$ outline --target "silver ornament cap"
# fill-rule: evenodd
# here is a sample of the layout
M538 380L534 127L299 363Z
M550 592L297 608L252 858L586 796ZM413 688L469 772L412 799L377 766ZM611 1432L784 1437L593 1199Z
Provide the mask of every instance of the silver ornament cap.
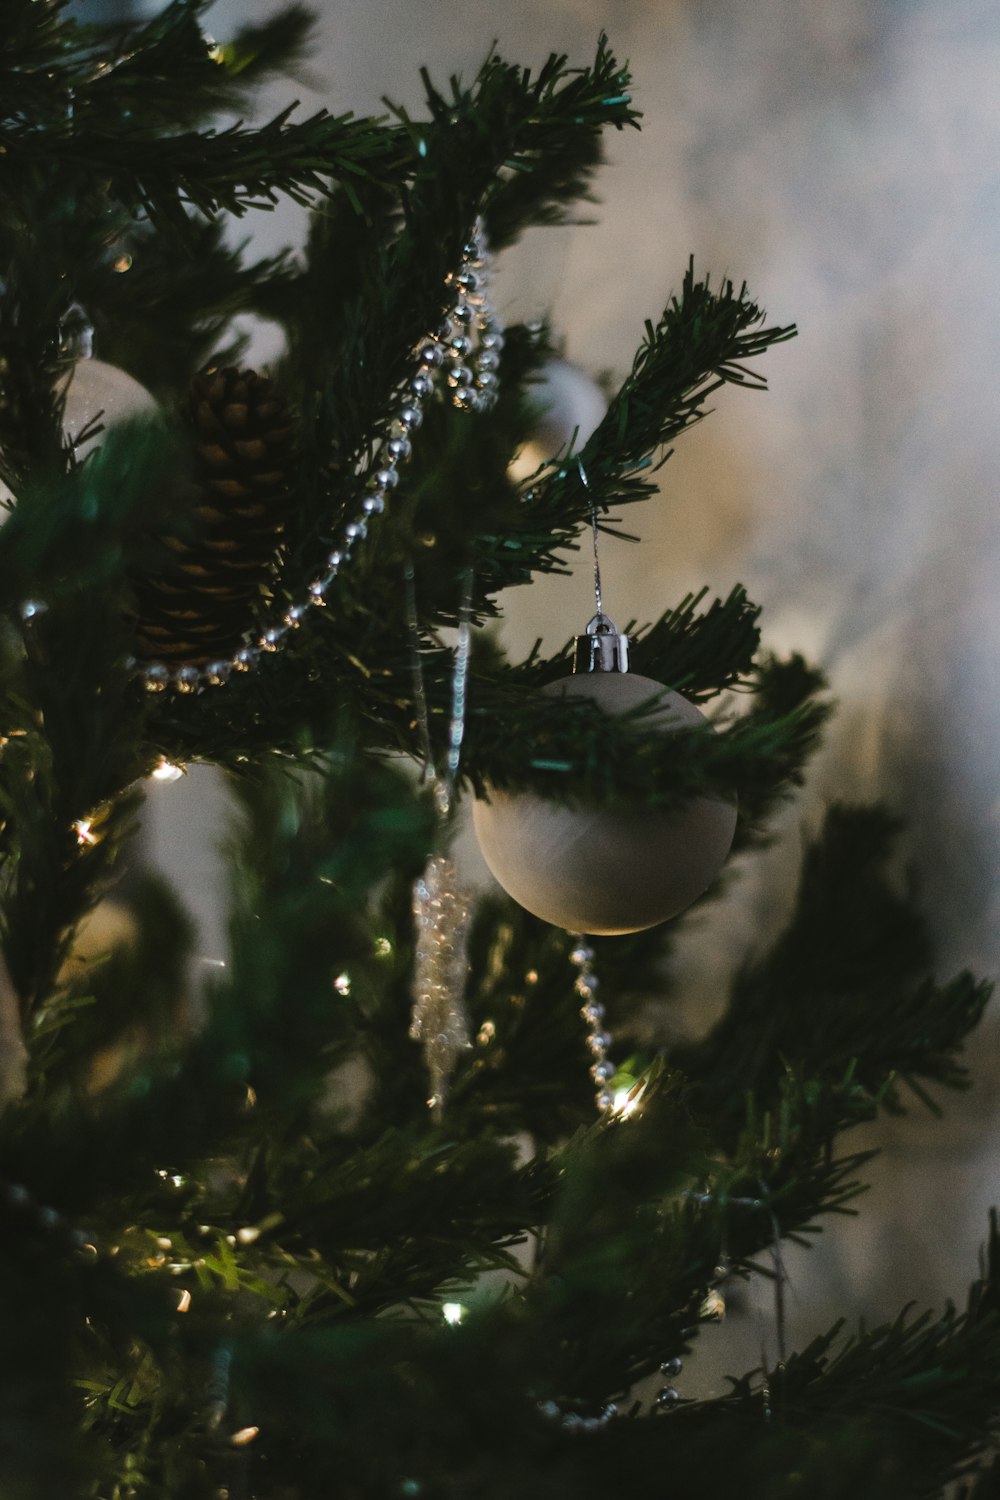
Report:
M589 622L586 633L575 638L574 673L608 672L623 673L628 672L629 640L626 634L619 633L610 618L600 610Z

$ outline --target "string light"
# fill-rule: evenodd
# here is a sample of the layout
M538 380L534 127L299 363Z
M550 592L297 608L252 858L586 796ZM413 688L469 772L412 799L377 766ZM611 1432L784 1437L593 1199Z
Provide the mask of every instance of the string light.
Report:
M76 820L72 825L76 835L78 843L82 846L92 846L98 844L98 836L92 832L92 818Z
M449 1326L457 1326L461 1324L467 1312L467 1308L458 1302L445 1302L442 1307L442 1317Z
M229 1440L232 1447L245 1447L252 1443L259 1434L260 1430L258 1426L252 1425L243 1428L232 1434Z
M180 1313L186 1313L189 1309L191 1305L192 1295L189 1289L183 1289L180 1293L177 1310Z
M635 1085L627 1087L616 1089L613 1096L613 1100L610 1112L617 1118L623 1119L628 1118L637 1112L642 1096L642 1090L636 1090Z
M720 1321L725 1316L726 1310L725 1299L717 1289L713 1288L707 1293L700 1307L700 1316L705 1319L713 1318Z
M170 762L166 758L161 756L151 773L151 778L159 782L168 783L177 781L185 774L183 768Z

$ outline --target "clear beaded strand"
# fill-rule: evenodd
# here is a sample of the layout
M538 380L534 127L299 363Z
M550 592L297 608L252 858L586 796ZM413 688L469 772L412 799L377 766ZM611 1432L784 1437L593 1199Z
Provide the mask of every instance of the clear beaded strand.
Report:
M595 1104L600 1115L606 1117L613 1113L614 1097L608 1085L618 1070L608 1057L613 1038L605 1028L605 1008L597 998L600 982L593 968L595 954L583 934L574 934L575 941L569 958L578 973L573 987L582 1001L580 1013L587 1027L586 1043L592 1057L590 1075L596 1087Z

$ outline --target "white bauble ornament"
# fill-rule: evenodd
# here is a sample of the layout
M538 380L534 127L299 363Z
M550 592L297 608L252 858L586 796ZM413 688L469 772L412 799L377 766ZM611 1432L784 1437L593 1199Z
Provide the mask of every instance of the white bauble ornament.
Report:
M602 390L585 372L567 361L553 360L543 367L540 378L527 386L526 396L538 410L537 424L531 439L515 454L508 471L513 480L520 483L572 444L576 450L581 448L603 419L607 409L607 400Z
M501 886L528 911L554 925L585 934L618 935L643 930L679 914L707 889L719 872L731 847L736 821L735 804L701 795L672 813L611 811L562 805L535 795L491 790L488 799L473 802L473 824L484 859ZM598 669L549 684L543 691L551 695L590 699L607 713L620 714L658 696L661 706L645 721L650 733L663 734L707 722L697 708L679 694L639 674Z
M156 415L159 411L158 404L146 388L120 368L95 358L78 359L64 378L60 388L65 394L63 425L65 437L73 446L77 461L81 460L94 448L100 445L106 431L116 424L134 417ZM79 435L92 425L98 425L104 430L79 442Z

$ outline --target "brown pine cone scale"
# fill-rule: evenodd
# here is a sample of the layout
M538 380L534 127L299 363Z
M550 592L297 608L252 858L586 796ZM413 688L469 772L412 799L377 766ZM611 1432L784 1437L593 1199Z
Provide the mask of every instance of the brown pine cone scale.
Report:
M290 411L267 377L226 367L195 379L185 417L194 441L194 484L179 494L170 519L160 536L165 549L162 570L135 580L138 648L145 659L202 665L237 649L272 581L291 498L290 474L294 447L294 426Z

